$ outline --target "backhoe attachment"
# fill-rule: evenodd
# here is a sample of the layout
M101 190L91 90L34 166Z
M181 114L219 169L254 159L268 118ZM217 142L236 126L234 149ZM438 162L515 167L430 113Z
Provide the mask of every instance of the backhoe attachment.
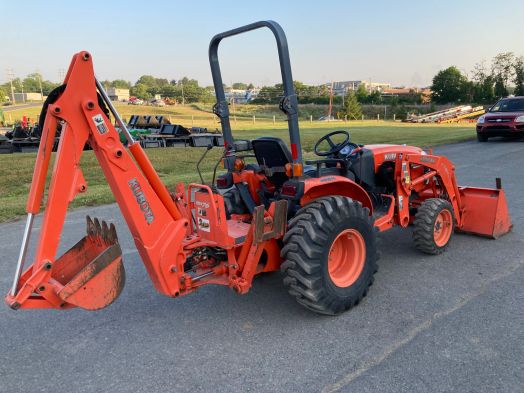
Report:
M78 307L93 311L108 306L120 295L125 282L125 271L114 225L87 217L87 235L62 256L56 256L69 203L80 193L84 193L88 186L79 162L87 144L91 147L135 240L136 245L156 288L167 296L177 296L181 291L181 279L173 271L184 273L185 254L180 250L189 223L181 214L139 144L133 140L100 83L95 79L91 55L84 51L74 55L63 85L54 91L44 104L41 116L42 135L26 209L28 215L13 285L5 300L11 308L67 308ZM24 270L34 218L39 212L43 200L50 160L58 127L61 132L47 193L44 212L32 264ZM120 142L118 133L110 121L108 106L128 139L128 151Z

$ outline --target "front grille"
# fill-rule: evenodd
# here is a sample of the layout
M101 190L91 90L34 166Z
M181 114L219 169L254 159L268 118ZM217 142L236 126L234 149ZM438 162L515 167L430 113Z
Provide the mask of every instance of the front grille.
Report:
M498 125L496 126L490 126L486 127L486 131L507 131L511 129L511 127L509 126Z
M518 125L517 124L516 129L523 130L524 130L524 125Z
M514 119L510 118L490 118L486 120L488 121L486 122L493 123L505 123L510 122Z

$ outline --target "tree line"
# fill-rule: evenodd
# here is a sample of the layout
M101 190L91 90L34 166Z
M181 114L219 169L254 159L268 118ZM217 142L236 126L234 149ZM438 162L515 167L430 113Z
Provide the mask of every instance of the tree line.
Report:
M344 105L346 96L338 95L331 96L331 87L327 84L317 86L307 85L299 81L294 81L294 88L299 104L311 104L328 105L330 102L334 105ZM370 104L374 105L385 104L391 105L410 104L418 104L422 103L422 94L414 90L409 94L401 96L383 97L381 92L377 90L369 92L362 83L354 93L357 101L361 104ZM257 96L252 102L256 104L278 104L284 94L283 85L280 83L273 86L265 86L261 88Z
M52 90L59 86L59 84L52 82L48 80L43 80L41 74L37 73L33 73L28 75L23 79L19 78L12 79L13 90L17 93L26 92L41 92L40 87L44 96L48 95ZM11 83L9 82L0 85L0 102L4 102L6 100L6 96L9 96L11 91Z
M440 71L434 76L431 87L432 95L432 101L438 104L459 103L492 104L497 100L510 94L520 96L524 96L524 56L517 57L513 52L506 52L496 55L488 65L485 61L476 64L471 74L471 78L456 67L452 66Z

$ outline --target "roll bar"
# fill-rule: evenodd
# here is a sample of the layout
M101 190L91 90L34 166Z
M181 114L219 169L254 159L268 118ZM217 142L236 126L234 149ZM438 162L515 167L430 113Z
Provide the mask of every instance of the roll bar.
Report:
M294 88L287 40L284 32L281 26L277 23L273 21L259 21L254 23L247 25L218 34L213 37L210 43L209 50L209 58L217 102L214 106L213 111L221 119L221 125L226 147L232 148L234 140L232 135L228 105L225 95L220 67L217 53L219 45L222 39L254 30L265 27L269 28L275 36L278 50L280 66L284 91L284 95L280 102L279 107L287 116L293 164L302 164L302 156L298 120L298 103Z

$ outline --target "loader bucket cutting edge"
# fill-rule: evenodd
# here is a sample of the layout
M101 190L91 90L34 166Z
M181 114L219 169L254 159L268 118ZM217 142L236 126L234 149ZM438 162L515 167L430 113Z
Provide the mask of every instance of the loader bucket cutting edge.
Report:
M459 230L463 232L471 233L496 239L510 231L512 227L506 200L504 189L494 189L470 187L460 187L459 189L462 205L462 224Z
M87 235L54 263L52 277L64 286L56 294L65 302L89 310L97 310L108 306L120 295L125 283L125 270L122 262L121 251L118 241L115 228L112 223L109 227L103 220L101 224L98 219L91 220L87 215Z

